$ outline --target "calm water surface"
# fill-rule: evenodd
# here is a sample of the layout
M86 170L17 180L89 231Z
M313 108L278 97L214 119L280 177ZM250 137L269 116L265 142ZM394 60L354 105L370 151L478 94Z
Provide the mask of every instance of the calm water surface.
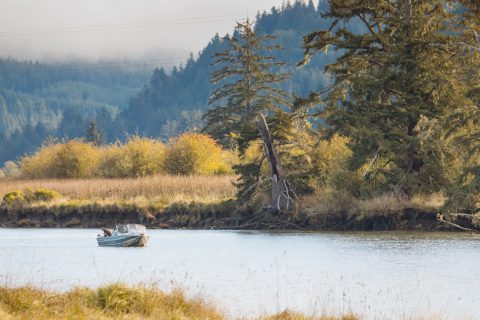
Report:
M280 311L287 308L309 313L339 313L352 311L369 319L404 319L436 316L441 319L480 319L477 311L480 303L480 237L459 233L277 233L217 231L150 230L151 239L147 248L97 248L95 237L98 231L91 229L0 229L0 281L7 285L31 284L45 288L63 290L76 286L96 286L119 281L132 284L156 282L161 289L169 290L173 287L182 287L191 295L200 295L220 306L232 316L251 316Z

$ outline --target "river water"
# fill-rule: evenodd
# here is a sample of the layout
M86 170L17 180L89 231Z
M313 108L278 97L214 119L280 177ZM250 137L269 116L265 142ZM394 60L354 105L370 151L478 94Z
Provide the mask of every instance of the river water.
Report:
M461 233L383 232L358 233L280 233L215 231L151 230L149 246L142 248L97 248L95 237L99 230L91 229L0 229L0 284L13 286L27 284L48 289L64 290L77 286L95 287L114 282L123 282L131 284L155 284L162 289L183 288L190 295L199 295L214 303L231 316L254 316L281 311L286 308L307 313L322 313L339 314L351 311L368 319L405 319L425 317L439 319L480 319L478 308L480 301L480 236Z

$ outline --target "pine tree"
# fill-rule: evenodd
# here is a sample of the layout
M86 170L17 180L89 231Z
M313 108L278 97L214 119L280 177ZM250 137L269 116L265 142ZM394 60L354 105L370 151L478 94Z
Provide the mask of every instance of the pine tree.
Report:
M105 144L105 139L103 131L100 129L95 120L91 120L88 124L88 126L86 129L86 138L85 136L86 141L92 143L97 146L100 146Z
M279 46L266 44L275 38L270 35L258 35L254 32L252 23L249 19L244 23L237 23L233 37L224 39L230 43L230 48L215 54L213 66L217 68L212 75L211 81L214 86L208 104L216 106L205 114L206 131L226 146L232 143L230 137L248 133L251 126L257 116L263 113L274 113L280 111L282 106L289 106L288 96L284 91L278 88L278 84L287 79L287 74L275 72L275 69L286 64L276 61L274 56L265 54L281 49Z
M363 170L365 180L375 180L381 188L399 190L407 194L419 191L429 191L438 190L447 183L444 168L448 165L443 141L438 141L440 147L426 143L422 127L425 122L439 120L452 113L458 105L473 105L468 95L469 89L456 59L465 50L457 45L459 28L456 22L457 16L448 5L454 5L453 1L433 0L384 0L380 1L336 0L330 2L330 7L324 16L333 20L330 28L304 36L305 60L301 62L306 64L312 54L332 47L342 53L335 63L328 65L326 69L334 78L334 84L323 92L313 94L299 105L322 104L325 108L318 113L327 123L327 131L350 137L352 151L351 170ZM352 32L347 28L350 21L361 21L366 32Z
M460 37L455 45L463 49L462 54L454 57L458 61L458 65L463 74L468 87L467 94L472 103L468 104L458 105L454 112L445 118L441 126L443 131L447 131L446 135L454 141L457 146L458 153L463 156L462 169L452 187L447 190L448 198L444 209L449 211L469 213L480 213L480 97L480 2L473 0L459 1L462 5L458 18L458 23L461 27Z
M260 168L265 159L269 160L273 173L273 181L277 178L281 180L278 159L274 159L277 155L271 142L269 129L263 120L267 117L273 137L273 141L277 143L285 129L281 127L286 122L276 121L281 119L284 113L282 108L288 108L289 104L288 96L283 90L279 89L279 84L287 79L287 74L277 72L278 68L285 65L267 53L281 49L268 43L274 37L270 35L257 35L253 28L252 22L248 20L244 23L237 23L234 35L226 39L231 47L215 55L215 60L213 64L217 69L212 75L211 81L214 87L208 104L216 106L205 114L205 130L218 140L225 146L237 147L242 157L251 144L260 139L259 130L262 134L263 142L266 143L266 153L261 157L250 163L245 163L234 168L236 173L240 175L239 194L241 199L249 198L257 189L252 187L258 184L261 179Z

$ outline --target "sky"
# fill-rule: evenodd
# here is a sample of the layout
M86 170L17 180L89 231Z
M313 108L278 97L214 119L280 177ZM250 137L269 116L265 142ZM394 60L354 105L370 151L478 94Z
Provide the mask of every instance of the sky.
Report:
M0 56L43 61L63 61L77 59L96 61L102 59L123 59L164 62L166 64L177 64L186 58L190 52L198 53L217 32L221 35L232 32L235 21L255 16L258 11L269 10L273 6L281 7L283 0L0 0Z

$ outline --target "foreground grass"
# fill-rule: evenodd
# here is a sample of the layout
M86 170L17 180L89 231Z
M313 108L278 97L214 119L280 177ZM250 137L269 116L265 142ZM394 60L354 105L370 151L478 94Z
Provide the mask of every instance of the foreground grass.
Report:
M17 189L21 190L27 188L37 189L44 188L55 190L63 196L63 201L70 200L112 203L122 201L132 201L157 200L167 203L182 202L215 202L235 197L236 189L232 182L236 180L235 176L222 175L212 176L180 176L160 175L140 178L112 179L42 179L34 180L0 179L0 199L7 193Z
M0 287L0 318L11 319L140 319L226 319L225 314L213 306L198 298L188 299L180 290L167 294L153 288L137 287L128 287L120 284L116 284L96 289L78 288L65 293L58 293L41 290L30 287L12 288ZM307 316L300 314L286 311L279 314L258 318L268 320L301 320L305 319L332 320L338 319L345 320L357 320L355 316L349 315L339 318L323 316Z

